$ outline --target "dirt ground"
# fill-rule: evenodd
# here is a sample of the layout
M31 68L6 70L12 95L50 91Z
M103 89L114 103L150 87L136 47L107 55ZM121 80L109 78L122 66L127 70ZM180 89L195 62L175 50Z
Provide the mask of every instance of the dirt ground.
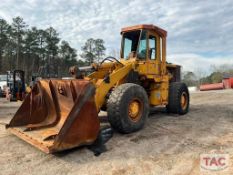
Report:
M51 174L76 174L146 174L200 174L199 155L203 153L208 153L212 151L221 151L230 155L230 162L233 162L233 90L220 90L222 91L202 92L196 92L191 94L191 104L189 113L179 117L175 115L165 113L160 109L155 109L148 119L145 128L139 132L126 135L115 133L112 139L106 144L108 151L97 157L85 147L59 154L53 155L46 154L33 147L5 130L4 123L8 123L20 104L20 102L14 102L10 103L3 99L0 99L0 174L22 175L23 174ZM227 172L215 172L215 174L232 174L233 170L233 164Z

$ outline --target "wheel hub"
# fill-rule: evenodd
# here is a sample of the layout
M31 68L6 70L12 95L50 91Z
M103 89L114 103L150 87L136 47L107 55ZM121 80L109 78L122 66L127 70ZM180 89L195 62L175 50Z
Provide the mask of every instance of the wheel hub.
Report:
M181 96L181 106L183 110L185 110L187 106L188 102L187 97L187 93L185 92L183 92Z
M129 105L128 110L129 117L132 119L130 120L137 121L141 118L141 112L142 108L141 110L141 105L140 101L136 100L132 100Z

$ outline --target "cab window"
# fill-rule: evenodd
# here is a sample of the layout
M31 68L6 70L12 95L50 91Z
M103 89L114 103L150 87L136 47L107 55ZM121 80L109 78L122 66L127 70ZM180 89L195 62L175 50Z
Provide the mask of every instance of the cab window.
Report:
M149 57L151 60L155 60L156 58L156 37L151 35L149 35Z
M138 51L137 56L137 58L142 59L146 59L147 44L146 33L147 32L142 30L140 39Z
M139 29L138 31L134 31L125 33L123 35L122 56L121 54L122 58L127 59L131 57L135 57L136 56L136 52L141 31Z

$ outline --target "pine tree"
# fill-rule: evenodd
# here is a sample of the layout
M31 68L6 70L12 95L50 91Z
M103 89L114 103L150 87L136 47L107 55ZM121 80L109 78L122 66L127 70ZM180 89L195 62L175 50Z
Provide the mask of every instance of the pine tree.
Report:
M35 71L35 65L36 61L38 64L38 57L37 52L39 48L38 35L38 31L36 27L32 27L32 28L26 31L25 34L25 38L23 42L24 43L24 47L23 48L24 52L25 68L26 79L29 80L29 77L32 73L34 69Z
M100 62L100 59L105 55L105 51L106 49L104 45L104 40L102 39L96 39L95 42L95 53L97 60L97 62Z
M2 70L3 60L3 55L5 51L6 53L6 49L5 45L6 47L8 40L8 35L10 28L10 27L4 19L0 19L0 72L4 71Z
M89 39L88 39L84 45L81 49L82 49L82 52L81 57L83 58L90 64L96 61L97 62L99 62L102 56L103 57L105 55L105 51L106 49L104 45L104 41L101 39L96 39L96 40L92 38L91 38Z
M62 41L61 44L59 51L61 59L61 63L64 68L61 69L64 70L60 72L62 72L62 75L67 75L69 67L70 67L76 64L77 61L76 58L77 57L76 50L71 47L67 41Z
M16 63L17 67L15 68L20 69L22 67L24 67L24 65L20 67L20 63L22 63L22 59L20 59L20 56L22 47L22 43L23 37L25 33L25 29L27 26L25 22L24 23L23 18L19 17L15 17L17 18L13 18L12 29L12 33L14 40L15 38L16 46Z
M50 27L51 28L46 29L46 40L45 38L46 46L45 46L47 57L47 66L46 64L48 76L51 77L49 76L57 77L58 71L58 70L55 64L56 64L58 51L58 44L60 40L58 37L58 33L57 32L54 28Z
M89 64L93 63L95 59L95 40L92 38L90 38L90 40L89 38L81 49L83 53L82 52L81 57L85 59L88 63Z

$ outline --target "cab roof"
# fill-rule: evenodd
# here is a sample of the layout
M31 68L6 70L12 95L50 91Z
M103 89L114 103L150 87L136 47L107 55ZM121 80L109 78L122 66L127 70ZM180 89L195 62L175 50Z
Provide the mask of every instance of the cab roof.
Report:
M150 24L138 24L140 25L131 26L122 28L121 31L121 33L128 32L130 31L143 29L148 30L152 30L159 34L161 37L166 37L167 35L167 31L161 28L160 28L157 26Z

